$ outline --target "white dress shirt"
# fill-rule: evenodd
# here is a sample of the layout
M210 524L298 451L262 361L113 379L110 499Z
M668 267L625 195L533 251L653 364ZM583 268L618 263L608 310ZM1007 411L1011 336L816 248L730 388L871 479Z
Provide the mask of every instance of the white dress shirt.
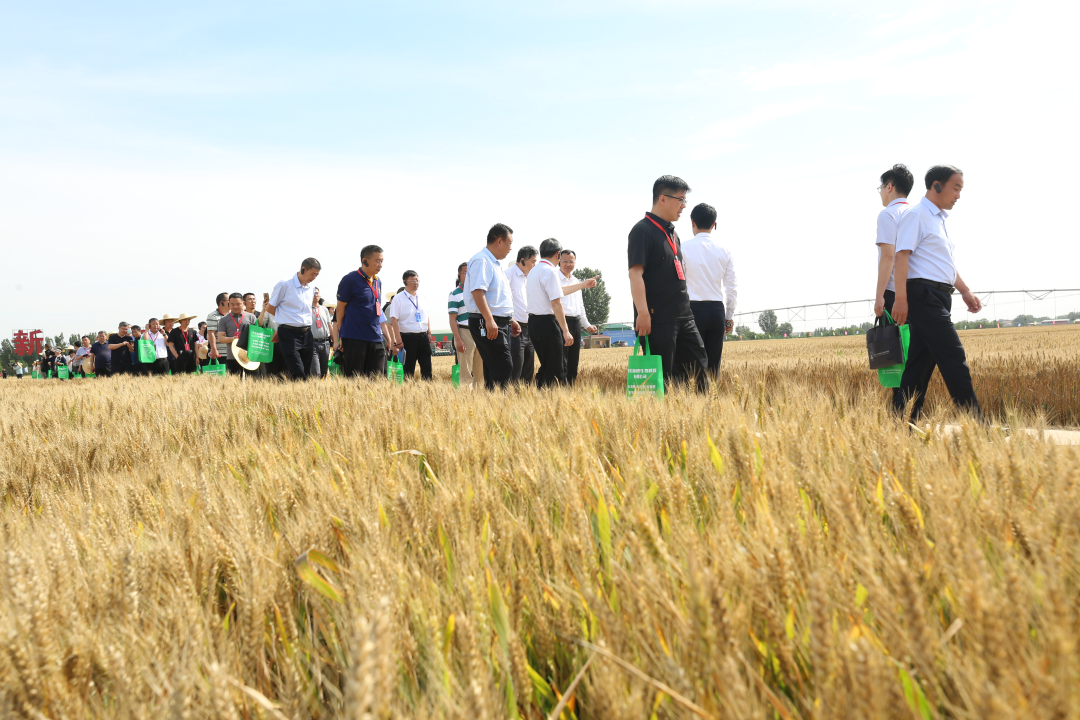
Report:
M464 290L466 311L482 316L472 294L473 290L484 290L485 298L493 317L511 317L514 309L509 282L502 265L486 247L471 257L468 263Z
M528 308L526 282L528 277L521 268L516 262L505 270L513 298L513 318L519 323L528 323Z
M896 242L896 253L905 250L910 251L908 279L919 278L954 285L957 274L954 256L954 244L949 238L944 222L949 214L924 197L911 210L903 215L899 225Z
M586 314L583 302L582 290L580 289L568 295L563 295L562 300L565 315L568 317L579 317L583 329L591 326ZM572 276L568 277L558 268L558 274L561 286L564 287L581 282Z
M563 298L562 281L562 272L548 260L541 259L533 268L528 275L526 284L528 300L528 313L534 315L555 315L551 302L554 300Z
M394 296L387 314L389 318L397 318L400 332L405 333L427 333L429 325L428 313L424 303L418 294L411 295L407 289ZM415 319L418 312L420 316L420 320Z
M293 274L291 277L276 284L269 300L269 304L275 307L275 319L278 325L287 325L306 328L311 326L312 320L311 308L314 294L314 288L311 284L301 285L298 274Z
M878 213L876 243L878 250L878 261L880 266L881 256L881 246L885 244L895 246L900 219L910 208L907 198L897 198ZM891 274L885 289L895 291L894 279Z
M155 347L156 359L163 359L168 357L168 353L166 345L167 339L167 334L162 330L156 334L151 331L145 332L143 337L153 343Z
M737 280L730 251L713 240L710 233L703 232L682 243L687 290L691 302L709 301L716 302L724 302L726 320L731 320L735 312L737 301Z

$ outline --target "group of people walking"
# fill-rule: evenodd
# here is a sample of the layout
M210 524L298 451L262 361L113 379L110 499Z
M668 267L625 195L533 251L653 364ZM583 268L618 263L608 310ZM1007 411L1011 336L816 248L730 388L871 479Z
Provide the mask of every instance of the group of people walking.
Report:
M64 366L79 374L183 374L223 359L228 373L254 376L323 377L334 363L346 377L383 375L394 355L402 359L404 376L412 378L419 363L421 379L432 378L432 313L419 293L419 273L406 270L399 290L384 297L381 273L385 251L375 244L362 247L359 268L341 277L335 299L325 299L313 284L322 269L315 257L303 260L298 271L275 285L257 312L255 293L219 293L214 311L191 329L192 314L149 319L144 327L121 322L116 333L82 338L82 348L47 349L40 363L42 373ZM598 276L579 281L573 276L577 255L554 238L518 249L513 264L501 265L513 250L513 229L498 222L488 230L485 246L459 266L446 304L462 385L492 388L534 381L537 387L574 384L577 376L581 334L598 332L585 313L582 291L596 286ZM665 383L687 382L704 392L720 370L725 335L732 330L737 298L737 279L730 249L715 238L717 209L702 202L691 211L693 238L684 243L674 228L688 204L689 185L679 177L665 174L652 184L652 207L630 230L626 252L637 337L661 360ZM880 196L884 208L878 217L876 242L879 252L875 313L890 312L897 323L911 325L911 343L901 386L894 391L893 403L898 412L914 399L913 417L919 416L933 369L938 368L956 404L977 414L979 409L962 345L951 321L951 295L957 289L971 313L982 306L958 273L945 221L963 189L963 172L950 165L933 166L925 175L926 195L913 206L907 199L915 180L906 166L897 164L881 175ZM274 361L253 364L244 351L245 326L273 329ZM145 339L155 348L152 359L135 352L135 342Z

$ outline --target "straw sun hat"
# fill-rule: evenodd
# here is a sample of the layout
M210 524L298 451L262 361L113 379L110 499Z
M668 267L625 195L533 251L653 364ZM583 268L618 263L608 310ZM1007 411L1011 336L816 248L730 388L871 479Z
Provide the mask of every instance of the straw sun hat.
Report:
M262 364L258 361L249 360L246 349L238 347L239 338L234 337L229 340L233 357L238 363L242 367L247 370L252 371L256 370Z

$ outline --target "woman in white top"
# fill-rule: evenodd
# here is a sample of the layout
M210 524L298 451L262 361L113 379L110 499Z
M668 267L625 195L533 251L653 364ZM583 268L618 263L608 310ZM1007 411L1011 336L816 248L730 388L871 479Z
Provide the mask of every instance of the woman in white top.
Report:
M589 320L585 311L581 288L563 296L562 301L569 331L575 340L573 344L564 348L566 359L567 382L571 385L575 383L578 372L579 360L581 345L581 331L584 327L589 334L597 334L597 329ZM572 275L576 264L576 252L566 249L561 251L559 260L560 280L564 287L580 282Z
M147 339L154 344L156 358L154 362L149 365L149 372L153 375L167 375L169 370L168 352L167 343L168 335L161 326L157 318L151 318L148 322L146 331L143 339Z

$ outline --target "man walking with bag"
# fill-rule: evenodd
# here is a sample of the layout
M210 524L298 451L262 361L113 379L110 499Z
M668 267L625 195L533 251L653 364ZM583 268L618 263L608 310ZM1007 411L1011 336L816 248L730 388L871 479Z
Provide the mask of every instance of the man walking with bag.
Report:
M482 361L476 351L476 344L469 329L469 314L465 309L464 286L468 262L459 264L455 287L448 296L448 312L459 369L459 384L472 389L483 382Z
M939 368L944 382L957 407L981 418L981 410L975 394L966 355L951 319L952 291L958 289L970 313L980 312L982 304L959 275L954 258L954 244L949 237L945 221L960 196L963 186L963 173L955 166L939 165L931 168L925 176L926 194L915 207L901 217L896 243L894 320L899 324L909 323L911 331L907 360L900 387L893 399L894 411L901 414L908 400L914 399L911 422L920 417L927 389L935 367Z
M879 212L877 220L876 245L878 249L878 267L874 309L876 317L881 317L884 311L892 312L895 296L895 287L893 274L897 235L901 219L911 206L907 200L914 183L913 175L904 164L896 164L880 176L879 195L884 209Z
M394 296L387 314L392 323L395 334L398 338L397 349L406 351L403 364L404 376L411 381L415 371L415 366L419 362L422 380L431 380L432 376L430 320L425 303L418 294L419 276L415 271L407 270L403 275L405 289Z
M243 299L241 293L232 293L229 298L230 313L218 320L217 341L226 340L227 372L231 374L245 376L255 376L256 372L245 369L234 355L234 351L238 346L232 342L233 338L239 340L242 336L242 330L245 325L256 325L259 321L256 316L245 311Z
M505 387L511 380L513 369L509 338L521 332L517 322L513 317L513 300L508 279L500 263L510 252L513 240L513 230L504 224L498 222L488 231L486 247L472 257L467 265L465 293L471 333L483 362L485 387L492 391L496 386Z
M276 284L265 310L274 316L279 327L277 331L282 357L290 377L296 381L307 377L314 349L311 332L312 316L311 308L314 291L312 283L321 272L321 265L317 259L310 257L303 260L299 272Z
M343 352L342 375L349 377L360 375L375 377L385 373L388 348L383 344L382 323L385 319L382 310L382 283L378 276L384 261L382 248L376 245L368 245L361 249L361 267L345 275L339 283L337 291L337 306L335 314L335 332Z
M652 195L653 207L631 230L628 240L628 258L630 282L635 312L635 330L638 336L650 336L650 352L661 357L665 384L669 385L672 380L691 380L699 392L706 392L709 386L707 372L708 358L691 309L684 269L681 242L673 227L687 204L686 194L691 190L685 180L666 174L654 182Z

